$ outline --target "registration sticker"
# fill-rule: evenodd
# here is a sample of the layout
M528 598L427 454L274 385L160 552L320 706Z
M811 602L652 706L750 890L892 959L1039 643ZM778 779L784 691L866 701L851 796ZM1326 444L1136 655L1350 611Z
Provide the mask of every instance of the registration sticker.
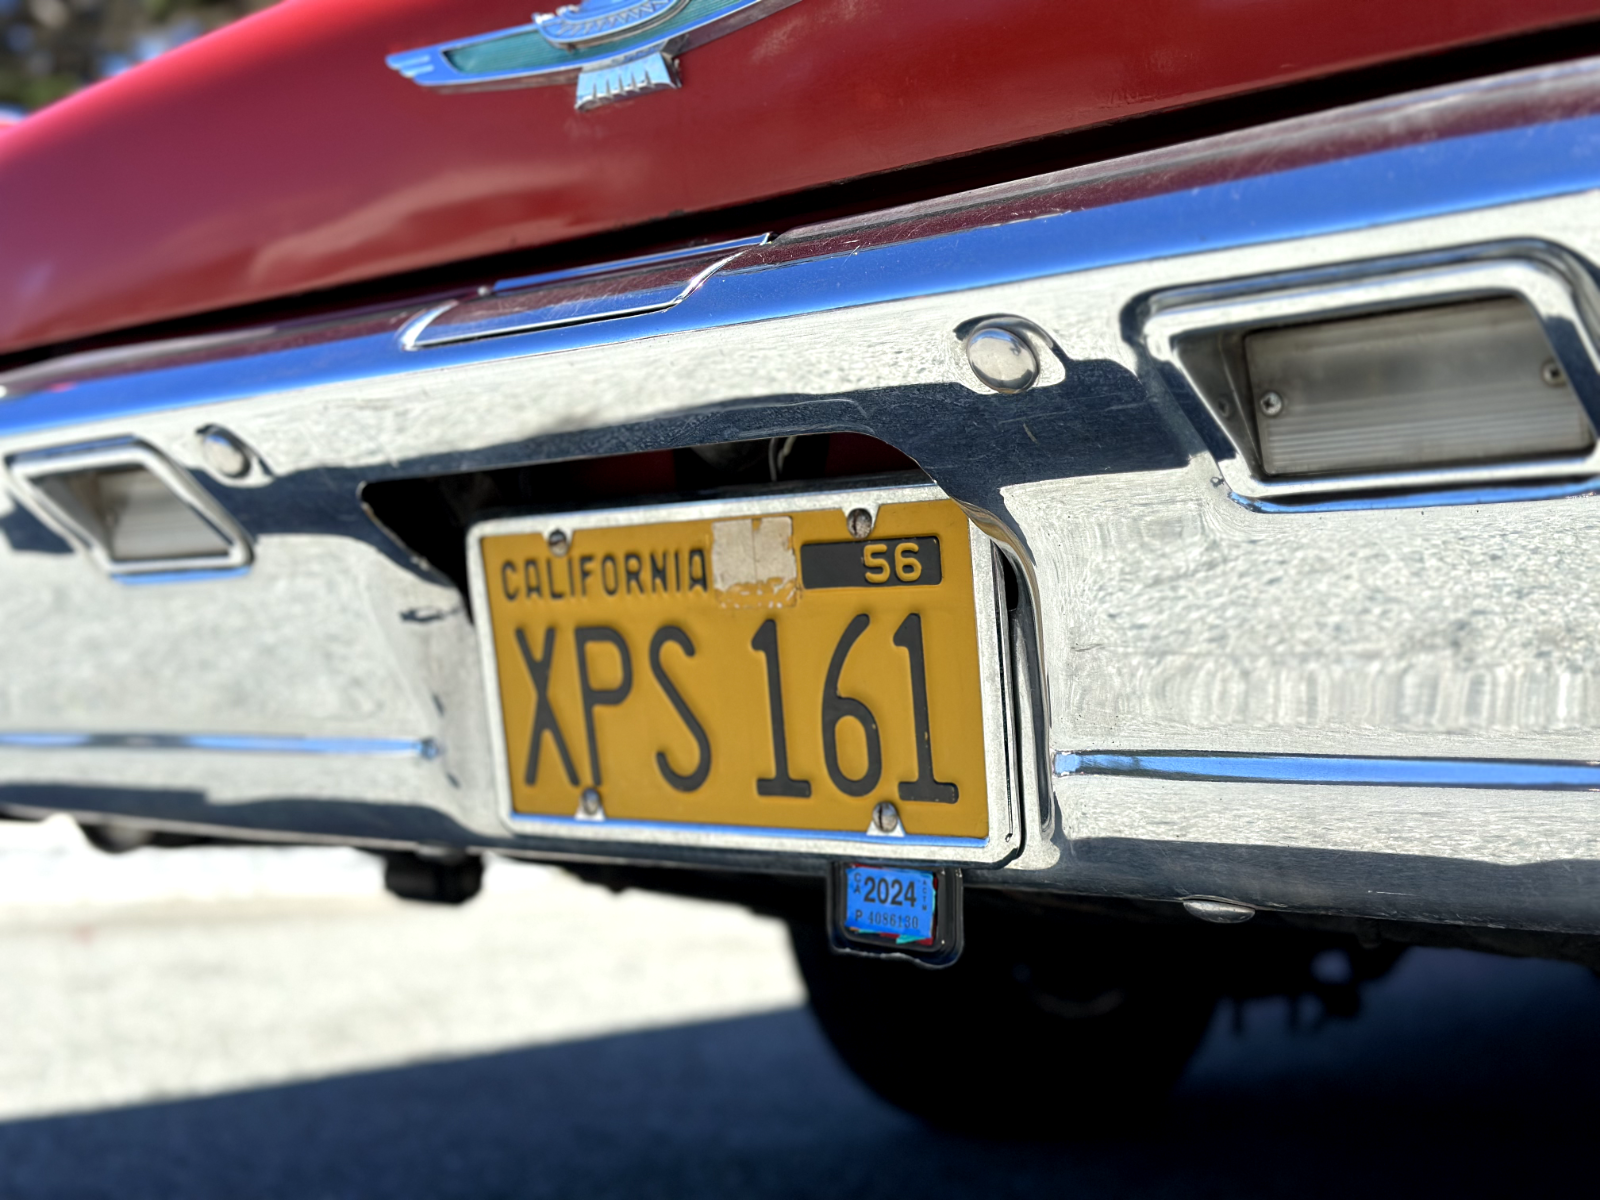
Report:
M846 870L846 905L843 924L849 934L894 938L896 944L931 944L933 940L937 897L934 874L926 871L877 867L850 866Z

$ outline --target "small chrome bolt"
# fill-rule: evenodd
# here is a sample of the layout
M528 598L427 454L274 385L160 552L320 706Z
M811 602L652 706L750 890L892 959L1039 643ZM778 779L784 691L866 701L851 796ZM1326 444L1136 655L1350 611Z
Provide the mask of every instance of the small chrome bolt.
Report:
M1270 418L1276 417L1282 413L1285 407L1285 400L1278 392L1270 391L1261 396L1258 401L1258 407L1263 416Z
M228 431L215 427L210 427L200 431L200 447L202 456L208 467L220 476L231 479L238 479L249 473L251 466L251 456L238 439Z
M857 508L850 511L847 516L847 525L850 535L858 540L867 538L871 533L874 523L874 518L868 510L861 508Z
M877 804L873 811L873 824L882 834L893 834L900 826L900 819L895 804L885 801Z
M563 531L558 529L551 532L547 538L547 543L552 554L559 557L567 554L569 547L569 540L567 534Z
M582 790L580 797L580 804L583 814L587 816L596 816L601 812L602 804L600 793L594 787L589 787Z
M1000 394L1018 394L1033 386L1040 374L1039 360L1032 346L1024 336L1002 325L981 325L966 338L965 349L970 367L981 382Z
M1565 373L1559 363L1552 359L1546 361L1542 364L1540 373L1542 381L1550 387L1563 387L1567 381Z
M1256 911L1253 907L1236 902L1199 897L1182 900L1183 908L1192 916L1206 922L1220 924L1238 924L1251 920Z

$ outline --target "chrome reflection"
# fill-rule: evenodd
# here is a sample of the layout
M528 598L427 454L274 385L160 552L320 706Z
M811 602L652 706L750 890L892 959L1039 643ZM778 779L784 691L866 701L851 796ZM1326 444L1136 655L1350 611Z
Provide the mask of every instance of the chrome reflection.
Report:
M1435 758L1402 758L1307 755L1190 754L1166 752L1056 752L1053 772L1058 776L1116 775L1177 780L1264 782L1321 785L1507 789L1553 791L1600 791L1600 762L1568 762Z
M767 243L769 235L764 234L736 240L697 246L577 268L501 280L483 297L437 306L410 323L399 333L399 344L407 349L422 349L482 338L664 311L682 302L718 269L735 260L741 251Z
M325 737L310 736L267 736L228 734L95 733L0 731L0 749L68 749L198 751L252 754L435 759L439 754L438 744L431 738Z

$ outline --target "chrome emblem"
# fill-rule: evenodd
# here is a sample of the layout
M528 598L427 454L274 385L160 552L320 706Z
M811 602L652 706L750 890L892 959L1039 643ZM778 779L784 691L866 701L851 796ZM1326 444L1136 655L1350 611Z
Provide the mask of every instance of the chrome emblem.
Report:
M792 0L583 0L550 13L536 14L530 24L391 55L385 60L391 68L422 87L442 91L473 91L556 84L576 80L576 106L580 111L659 90L680 87L676 61L681 54L796 2Z
M552 14L535 14L534 23L547 40L560 48L570 48L608 41L658 24L683 7L687 0L581 0L580 4L563 6Z

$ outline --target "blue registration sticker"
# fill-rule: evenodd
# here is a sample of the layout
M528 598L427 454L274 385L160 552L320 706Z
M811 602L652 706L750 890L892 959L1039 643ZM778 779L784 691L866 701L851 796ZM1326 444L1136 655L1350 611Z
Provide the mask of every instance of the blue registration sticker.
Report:
M936 903L935 876L928 871L852 866L846 869L846 907L843 926L850 933L894 938L897 944L922 942L931 943L933 939Z

